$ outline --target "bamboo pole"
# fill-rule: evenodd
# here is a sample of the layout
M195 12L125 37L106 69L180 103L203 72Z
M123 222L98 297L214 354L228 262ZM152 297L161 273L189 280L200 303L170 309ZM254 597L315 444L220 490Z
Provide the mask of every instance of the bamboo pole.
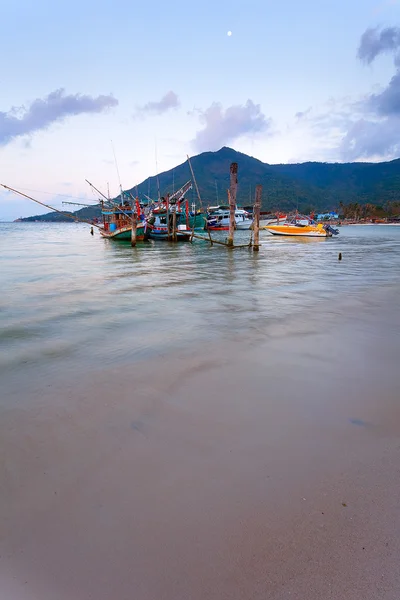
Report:
M98 189L89 181L86 179L84 180L98 193L107 201L110 202L110 199L108 198Z
M254 215L253 222L253 232L254 238L253 247L253 251L259 251L259 228L260 216L261 202L262 186L257 184L255 194L255 201L253 215Z
M172 216L172 241L175 242L177 241L177 220L176 205L173 209Z
M236 205L237 186L238 178L237 180L238 167L238 163L231 163L230 168L230 188L228 191L229 204L230 210L229 221L229 225L228 246L233 246L234 242L235 217Z
M26 198L38 204L47 208L64 216L73 220L85 223L98 228L99 229L103 229L100 226L87 220L81 219L70 213L65 213L47 204L37 200L23 193L4 184L0 184L3 188L16 194Z
M169 215L170 217L169 204L169 194L167 194L166 199L166 209L167 227L167 232L168 240L170 240L170 220Z
M202 236L195 233L190 234L195 238L198 239L205 241L209 241L208 238ZM227 246L228 246L228 242L226 241L218 241L220 240L213 239L213 243L218 245ZM229 246L229 247L234 249L243 248L249 248L250 244L249 243L235 246Z
M131 238L131 246L134 247L136 246L137 236L137 217L136 212L133 211L132 214L132 219Z

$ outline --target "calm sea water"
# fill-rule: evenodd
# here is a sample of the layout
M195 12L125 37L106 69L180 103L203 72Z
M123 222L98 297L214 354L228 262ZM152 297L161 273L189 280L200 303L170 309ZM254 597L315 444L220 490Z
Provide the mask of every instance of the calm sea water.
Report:
M263 231L261 251L257 255L244 248L232 251L216 246L211 248L200 240L193 244L146 243L133 250L129 244L103 240L97 232L92 237L86 224L0 224L1 273L0 320L0 373L4 382L7 377L22 377L32 372L46 377L87 372L93 369L128 363L145 358L161 356L170 351L182 351L211 340L256 335L272 322L280 321L305 309L317 309L321 302L332 300L332 311L339 296L360 295L368 287L383 286L400 281L400 228L392 226L343 226L339 236L328 240L275 238ZM238 232L236 242L248 240L248 232ZM338 261L338 252L343 253L343 261Z

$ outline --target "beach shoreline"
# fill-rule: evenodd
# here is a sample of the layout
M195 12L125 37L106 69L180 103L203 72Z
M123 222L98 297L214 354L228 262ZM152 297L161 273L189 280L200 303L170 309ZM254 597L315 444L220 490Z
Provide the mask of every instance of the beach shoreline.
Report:
M253 344L250 337L225 345L211 344L188 357L176 355L129 366L123 365L63 388L41 389L41 402L31 402L32 408L9 410L2 419L1 452L3 462L1 511L2 519L0 592L10 600L35 600L138 599L283 599L289 598L397 599L400 585L397 565L400 557L398 482L400 417L396 357L400 348L396 286L369 293L367 303L354 297L332 312L317 313L312 323L300 320L272 325L265 336Z

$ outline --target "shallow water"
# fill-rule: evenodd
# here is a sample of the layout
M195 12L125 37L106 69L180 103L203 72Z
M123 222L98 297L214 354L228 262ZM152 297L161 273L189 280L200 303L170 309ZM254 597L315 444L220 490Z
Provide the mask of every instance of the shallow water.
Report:
M87 226L80 224L0 224L1 280L0 315L0 375L20 378L41 372L47 377L70 376L96 369L162 355L166 352L189 349L204 342L259 335L271 324L302 312L305 308L318 310L320 302L329 301L329 311L335 311L335 298L357 296L364 288L392 284L400 280L400 228L391 226L342 226L339 237L325 240L276 238L262 231L262 246L258 255L246 249L231 251L219 246L212 247L200 241L175 245L151 242L132 249L129 244L103 240L97 232L92 237ZM236 243L245 243L249 237L248 232L237 232ZM343 254L343 261L338 261L338 252Z
M137 248L105 241L81 225L1 224L1 262L0 531L0 597L9 600L155 600L286 600L290 598L353 600L398 600L400 591L399 447L400 425L398 362L400 347L398 299L400 272L400 227L342 227L340 237L327 240L296 240L264 236L260 253L194 244L151 244Z

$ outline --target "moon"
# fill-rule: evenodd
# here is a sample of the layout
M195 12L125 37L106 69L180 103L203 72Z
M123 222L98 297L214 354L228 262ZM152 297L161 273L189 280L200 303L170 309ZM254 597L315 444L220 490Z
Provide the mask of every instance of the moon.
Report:
M232 36L232 31L228 31L227 34L229 37Z

